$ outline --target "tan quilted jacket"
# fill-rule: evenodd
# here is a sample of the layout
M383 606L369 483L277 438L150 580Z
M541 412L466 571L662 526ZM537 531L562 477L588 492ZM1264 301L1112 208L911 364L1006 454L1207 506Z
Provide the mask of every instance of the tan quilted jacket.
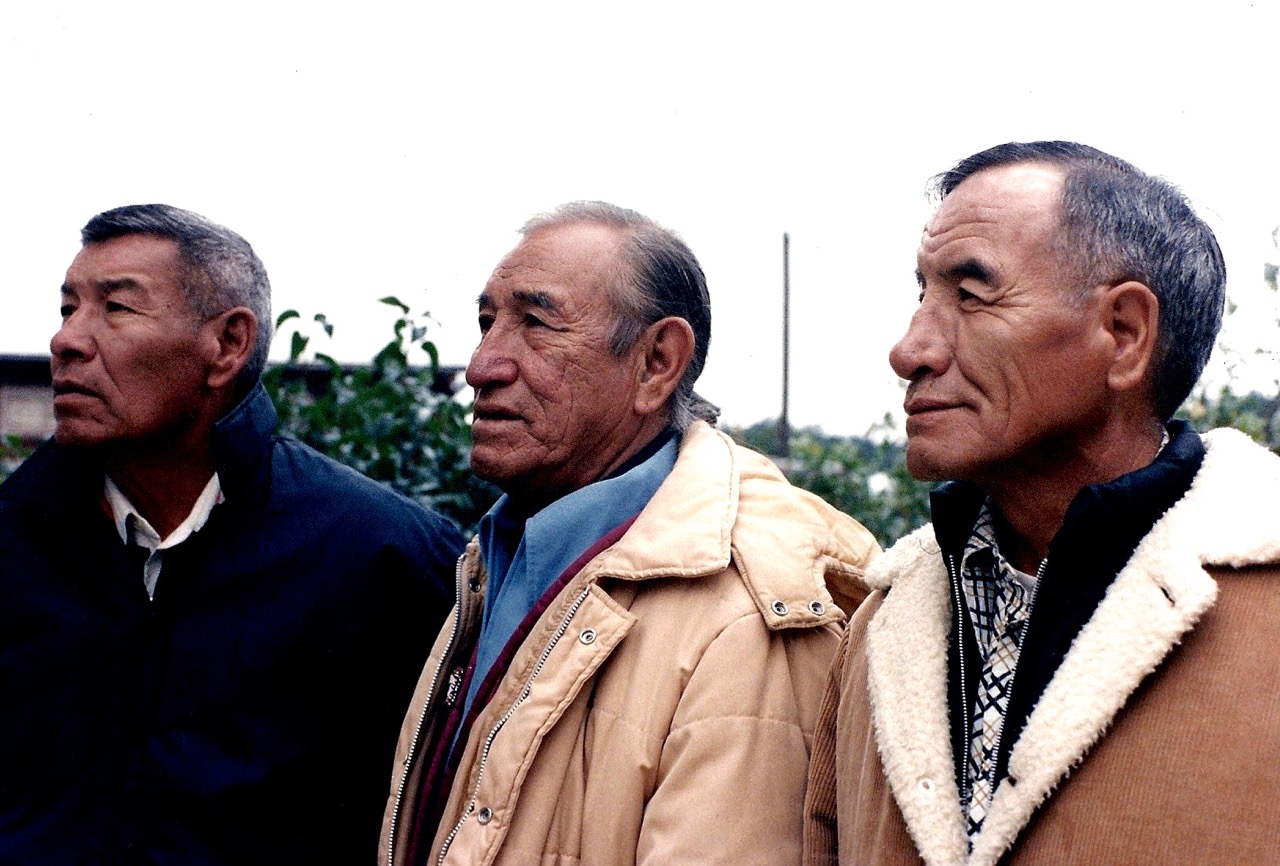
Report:
M547 609L518 650L497 692L474 725L428 862L446 864L798 864L802 805L814 720L844 618L826 585L830 581L846 599L865 595L860 576L877 547L869 533L851 519L786 482L772 463L699 422L685 435L674 470L623 538L591 560ZM433 715L458 646L468 646L483 603L484 575L474 543L462 562L460 606L432 652L402 731L378 862L401 864Z

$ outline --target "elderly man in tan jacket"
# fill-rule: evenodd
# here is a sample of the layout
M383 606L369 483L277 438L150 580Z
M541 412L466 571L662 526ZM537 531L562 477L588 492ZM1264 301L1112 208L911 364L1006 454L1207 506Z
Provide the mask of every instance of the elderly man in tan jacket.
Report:
M505 491L458 566L458 605L431 653L403 730L379 853L381 864L784 864L800 862L801 814L814 720L844 617L828 585L849 605L859 598L863 568L877 548L867 531L814 496L791 487L767 459L737 446L703 419L715 412L692 392L711 336L709 301L701 268L681 239L634 212L601 203L577 203L534 220L494 272L479 299L480 341L466 374L475 390L473 469Z
M1225 272L1215 237L1173 186L1107 154L1070 141L1005 144L967 158L937 180L942 202L925 229L917 260L921 304L889 360L907 381L907 466L918 479L954 479L932 494L932 523L901 540L873 564L867 580L875 590L853 618L819 726L808 810L808 863L938 866L1277 863L1280 856L1280 681L1274 643L1280 631L1280 529L1263 500L1280 486L1280 459L1232 429L1199 436L1186 422L1169 420L1192 388L1211 351L1223 311Z

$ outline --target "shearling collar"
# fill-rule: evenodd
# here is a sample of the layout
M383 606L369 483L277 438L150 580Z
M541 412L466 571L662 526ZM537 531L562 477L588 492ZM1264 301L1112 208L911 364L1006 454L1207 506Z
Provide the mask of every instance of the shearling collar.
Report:
M1037 808L1098 739L1141 681L1214 603L1218 588L1204 566L1248 566L1280 562L1280 537L1267 510L1242 502L1242 492L1280 489L1280 460L1236 431L1222 430L1205 435L1205 460L1185 496L1151 530L1122 569L1041 697L1010 757L1009 772L1018 784L1001 786L971 856L966 856L967 844L955 781L947 714L947 649L951 603L946 571L931 525L908 535L870 566L866 581L874 588L891 589L868 629L869 690L878 746L888 780L920 852L929 864L994 864L1013 842Z

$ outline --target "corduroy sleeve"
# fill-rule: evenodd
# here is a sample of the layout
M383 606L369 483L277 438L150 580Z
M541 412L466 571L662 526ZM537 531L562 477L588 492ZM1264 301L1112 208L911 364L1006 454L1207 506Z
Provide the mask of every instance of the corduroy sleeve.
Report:
M804 807L803 862L809 866L838 863L838 832L836 808L836 729L842 678L849 644L847 631L837 650L817 718Z

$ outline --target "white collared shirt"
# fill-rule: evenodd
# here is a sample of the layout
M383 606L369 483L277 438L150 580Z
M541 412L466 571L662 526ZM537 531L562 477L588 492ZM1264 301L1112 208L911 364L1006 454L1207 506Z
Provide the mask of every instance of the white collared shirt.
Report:
M179 544L204 527L216 505L224 501L218 474L214 473L198 498L186 519L162 540L156 530L137 510L109 476L105 480L104 495L112 512L117 531L124 544L140 546L148 550L149 554L144 566L144 583L149 597L153 597L162 565L163 551Z

